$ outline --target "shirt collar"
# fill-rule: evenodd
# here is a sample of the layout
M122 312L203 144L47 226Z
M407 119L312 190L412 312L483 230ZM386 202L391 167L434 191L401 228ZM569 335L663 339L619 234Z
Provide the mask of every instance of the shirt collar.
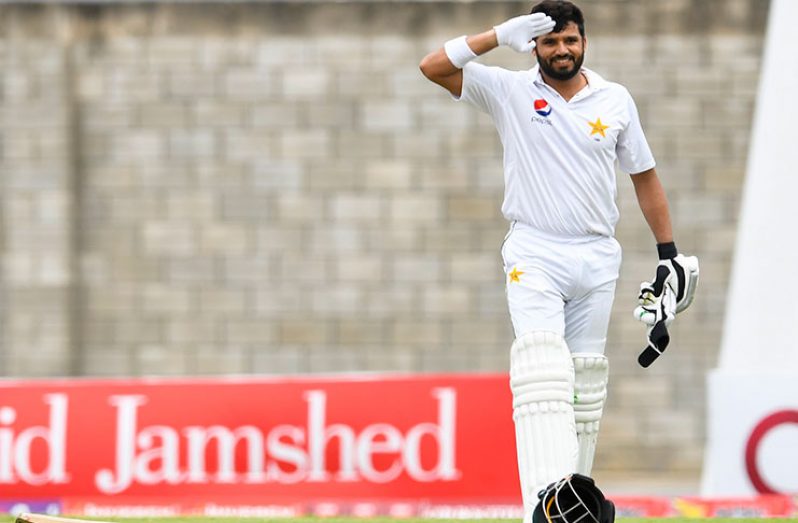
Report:
M583 66L581 70L585 75L587 79L590 92L601 90L607 87L607 81L597 73ZM541 86L545 85L550 88L545 82L542 77L539 64L537 64L529 70L534 83Z

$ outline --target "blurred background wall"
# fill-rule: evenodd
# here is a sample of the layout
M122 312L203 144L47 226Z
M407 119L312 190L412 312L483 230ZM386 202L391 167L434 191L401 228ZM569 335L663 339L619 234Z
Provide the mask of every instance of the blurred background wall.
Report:
M362 371L505 371L512 335L505 303L499 247L507 226L499 212L503 187L500 145L490 121L421 77L419 59L453 36L481 31L531 7L519 2L296 2L0 5L0 247L0 374L7 377L180 375ZM670 198L678 248L702 259L701 287L695 305L675 323L668 355L647 371L636 366L645 331L631 316L640 280L651 277L656 260L654 242L640 214L627 175L619 175L619 239L626 249L607 349L613 369L596 470L698 475L704 448L705 374L716 362L768 2L764 0L584 0L589 44L586 65L627 86L635 97ZM530 66L529 58L498 49L482 61L518 69Z

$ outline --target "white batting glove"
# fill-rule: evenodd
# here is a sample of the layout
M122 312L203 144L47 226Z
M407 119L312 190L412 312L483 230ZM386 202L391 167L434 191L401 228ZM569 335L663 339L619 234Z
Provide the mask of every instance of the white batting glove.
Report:
M670 338L668 331L668 327L675 317L677 308L675 292L668 282L672 275L669 267L661 265L657 267L657 272L654 282L642 282L639 298L639 304L635 311L635 318L649 326L646 335L647 344L638 357L638 363L644 368L649 366L662 354L669 344Z
M660 261L660 265L664 265L668 267L672 274L669 283L674 291L676 303L676 314L680 313L689 307L693 301L699 278L699 265L697 257L679 254L671 259Z
M638 357L638 362L642 367L646 368L652 364L665 350L669 344L670 340L670 336L668 330L668 326L674 318L665 311L666 307L661 307L661 318L648 328L646 334L646 345ZM667 287L663 298L666 298L671 295L671 290Z
M668 272L664 276L664 283L672 289L676 304L675 313L680 313L688 308L693 301L699 278L699 265L697 257L678 254L674 242L656 245L660 259L657 269L657 275L653 282L642 282L639 300L639 308L634 311L635 315L639 320L651 325L651 320L649 315L638 316L640 307L646 307L646 298L643 291L645 287L655 286L655 283L660 281L660 271L662 267ZM659 291L655 294L659 296Z
M678 253L673 242L657 245L660 261L657 267L656 276L652 282L642 282L637 306L634 312L635 318L647 325L647 345L638 357L638 361L642 367L647 367L660 356L668 345L670 340L667 328L678 313L689 307L694 298L699 276L699 267L697 258L684 256Z
M499 25L494 27L498 44L504 46L510 47L516 51L522 53L530 53L535 47L535 43L533 39L548 33L552 31L556 23L553 19L543 13L535 13L533 14L523 15L512 18Z
M657 273L654 281L641 283L637 306L634 311L634 318L651 327L662 321L667 327L673 320L677 312L676 294L669 282L672 277L669 267L660 265L657 269Z

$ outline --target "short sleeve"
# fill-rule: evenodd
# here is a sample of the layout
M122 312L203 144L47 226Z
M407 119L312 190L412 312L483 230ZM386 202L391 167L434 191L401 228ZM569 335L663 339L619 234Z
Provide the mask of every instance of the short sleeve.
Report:
M461 96L454 99L465 101L473 105L479 109L489 114L494 115L500 111L509 94L512 84L513 72L499 67L489 66L474 62L469 62L463 69L463 82Z
M620 169L629 174L637 174L653 168L656 164L652 153L643 132L635 102L629 93L624 90L626 97L628 124L620 133L616 147L616 151Z

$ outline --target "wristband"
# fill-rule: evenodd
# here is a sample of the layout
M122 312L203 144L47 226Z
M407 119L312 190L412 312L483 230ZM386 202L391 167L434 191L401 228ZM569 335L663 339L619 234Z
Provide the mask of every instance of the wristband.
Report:
M676 247L674 242L669 242L665 243L657 243L657 249L658 255L660 260L663 260L675 258L678 254Z
M458 68L461 69L470 61L477 57L477 56L469 46L466 41L467 37L464 35L447 41L444 45L444 50L448 58L453 65Z

